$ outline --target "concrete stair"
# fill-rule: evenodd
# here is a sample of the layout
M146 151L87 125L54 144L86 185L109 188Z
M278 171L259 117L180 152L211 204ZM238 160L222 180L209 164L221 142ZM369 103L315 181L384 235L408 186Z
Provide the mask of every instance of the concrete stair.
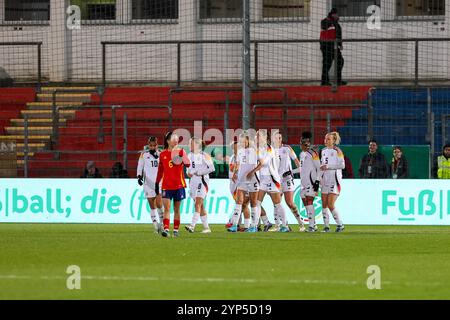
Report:
M37 119L35 118L42 119L47 119L52 118L52 110L22 110L21 113L22 116L27 115L29 119ZM76 111L74 110L60 110L59 115L60 119L73 119L75 116Z
M33 102L27 103L27 108L30 110L52 110L53 106L53 102L48 102L36 101L38 102ZM56 107L81 107L84 103L80 101L56 101Z
M59 103L66 102L70 103L74 102L78 102L85 103L90 102L91 98L91 94L87 93L57 93L56 96L56 101L61 102ZM53 94L49 93L39 93L41 94L37 94L37 100L40 102L52 102L53 100Z
M26 108L20 112L20 118L16 117L10 119L10 126L5 127L6 135L0 135L0 140L12 140L16 142L17 158L17 163L19 167L23 165L25 132L25 115L28 119L28 158L34 157L36 152L48 150L51 144L53 129L53 92L56 90L65 90L69 92L56 93L56 106L61 107L74 107L74 109L59 109L59 128L66 127L67 120L74 119L76 114L77 109L82 108L83 104L91 102L92 95L97 92L97 88L89 86L75 87L64 87L50 86L41 88L41 93L36 94L35 101L26 102Z

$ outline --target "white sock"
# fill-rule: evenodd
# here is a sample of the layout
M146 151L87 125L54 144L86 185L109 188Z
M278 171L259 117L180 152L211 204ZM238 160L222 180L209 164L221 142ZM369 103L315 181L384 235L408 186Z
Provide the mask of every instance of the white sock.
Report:
M332 212L333 217L335 221L338 226L342 225L342 222L340 218L338 210L335 207Z
M157 213L157 209L151 209L150 212L152 223L157 231L158 228L158 224Z
M307 204L306 209L308 215L309 223L309 227L314 228L315 226L315 214L313 205L308 205Z
M290 209L292 210L291 211L295 217L297 221L300 226L303 226L304 224L303 220L298 212L298 208L294 203L294 207Z
M261 216L261 203L262 205L261 201L257 200L256 213L256 214L253 221L254 221L254 225L257 227L259 224Z
M235 204L235 207L234 212L232 216L231 221L234 224L232 225L236 225L238 224L242 209L242 205L238 204Z
M261 216L261 220L264 222L262 223L266 226L270 224L268 223L270 223L268 218L267 215L263 215L265 216Z
M200 213L199 212L195 212L192 219L191 226L194 227L195 227L200 217Z
M164 217L164 212L163 208L157 208L158 213L159 217L159 223L161 223L162 225Z
M283 226L287 226L287 223L285 211L281 203L274 205L274 209L276 213L277 211L280 217L281 223Z
M251 207L251 215L252 221L251 219L252 226L258 226L259 221L258 208L256 207Z
M329 209L327 208L323 208L322 213L323 215L324 227L329 227L329 211L328 213Z
M209 229L209 223L208 225L207 215L202 216L200 217L203 225L204 230L205 229Z
M249 228L251 223L251 219L244 219L244 228Z
M280 220L278 215L275 211L274 214L274 221L275 225L279 226L278 225L280 224Z

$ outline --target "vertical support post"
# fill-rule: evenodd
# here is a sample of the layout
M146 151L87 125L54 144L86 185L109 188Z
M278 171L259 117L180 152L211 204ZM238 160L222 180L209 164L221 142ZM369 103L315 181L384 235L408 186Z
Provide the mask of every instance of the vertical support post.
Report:
M370 141L373 137L373 129L374 121L373 95L373 89L372 87L369 91L368 100L368 123L367 127L368 127L367 137L367 141Z
M255 42L254 45L254 86L257 87L258 87L259 74L258 73L258 68L259 60L258 62L259 54L258 42Z
M103 41L101 44L102 44L102 85L104 89L106 86L106 45Z
M115 160L117 159L117 154L116 135L116 106L112 106L111 109L112 113L111 114L111 120L112 134L111 132L112 138L112 159Z
M314 138L315 134L314 129L315 125L314 127L314 107L312 104L310 107L310 130L312 137L311 145L312 144L314 144Z
M56 124L55 128L54 137L54 147L55 149L58 144L59 138L59 127L60 111L60 107L56 107L55 117L54 120ZM56 151L56 152L54 155L55 160L59 160L60 158L60 152Z
M177 88L180 88L181 86L181 44L179 41L177 44Z
M431 92L431 88L427 88L427 130L426 141L431 142L431 119L430 121L432 109Z
M226 91L225 109L224 120L224 133L229 127L229 91Z
M28 151L29 145L28 143L29 139L29 131L28 118L28 114L25 114L24 117L24 178L28 178L28 157L29 149Z
M446 136L447 134L446 129L446 125L447 117L449 117L449 115L447 115L443 114L441 117L441 125L442 129L441 130L441 135L442 145L443 147L446 143Z
M243 113L242 126L244 130L251 128L250 127L250 116L251 94L251 72L250 37L250 0L243 0L243 10L242 33L242 76L242 115Z
M430 168L429 177L433 176L431 170L434 157L435 151L435 127L434 125L435 121L435 117L434 112L431 112L430 116L431 130L430 135L431 133L430 140Z
M105 87L102 87L98 89L98 93L100 97L100 101L99 118L99 125L98 142L100 143L104 143L104 126L103 107L103 101L104 97Z
M37 60L38 58L37 64L38 62L37 66L38 70L37 69L38 75L38 80L37 78L38 83L37 88L37 92L39 92L41 91L42 83L42 43L39 43L38 45Z
M57 90L54 90L52 93L52 132L51 143L51 147L53 150L56 146L56 142L57 128L58 125L56 117L57 109L56 100Z
M288 124L287 120L288 118L288 109L286 105L287 104L283 104L283 113L282 117L283 127L283 137L284 141L288 142L288 134L287 130Z
M128 158L127 154L128 144L128 138L127 136L128 132L127 115L125 112L124 116L123 125L123 159L124 167L127 171L128 169Z
M229 91L226 91L225 109L224 120L224 129L225 141L224 141L222 153L224 157L224 160L227 153L227 146L231 143L228 138L229 138L227 131L229 128Z
M327 132L331 132L331 115L329 111L327 114L326 124L327 126Z
M415 40L415 86L418 86L419 78L419 41L417 40Z
M172 109L173 111L172 106L172 99L170 95L169 100L168 112L169 120L169 130L172 131L173 129L173 116Z

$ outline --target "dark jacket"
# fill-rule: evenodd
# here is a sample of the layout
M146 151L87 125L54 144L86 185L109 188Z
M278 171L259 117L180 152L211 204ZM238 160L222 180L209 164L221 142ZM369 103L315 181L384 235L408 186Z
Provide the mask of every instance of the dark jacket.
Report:
M384 179L389 177L389 169L386 162L384 155L378 152L373 154L369 153L363 156L360 163L359 170L358 170L360 178L371 179Z
M110 178L129 178L127 170L123 168L123 166L120 162L116 162L118 163L115 163L110 174Z
M395 174L397 179L404 179L408 178L409 173L408 170L408 164L407 159L403 156L402 156L399 161L397 165L396 164L394 158L391 160L390 173L390 177L393 178Z

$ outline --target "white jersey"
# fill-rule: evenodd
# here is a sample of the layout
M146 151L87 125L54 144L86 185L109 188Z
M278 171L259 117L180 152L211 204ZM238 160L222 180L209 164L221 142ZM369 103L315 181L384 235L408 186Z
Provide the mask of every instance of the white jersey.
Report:
M238 182L250 182L247 178L247 174L254 169L257 165L257 153L255 149L250 147L248 148L242 148L238 150L237 160L238 170ZM257 174L256 174L255 178L258 179Z
M152 188L154 188L156 180L157 172L158 172L159 158L160 152L156 151L155 155L151 154L149 150L147 150L142 152L139 158L137 170L137 176L142 176L144 180L144 183Z
M280 176L282 177L284 173L291 171L292 171L292 161L296 161L297 157L293 149L288 145L282 145L280 148L276 149L277 152L279 156L279 167L278 171ZM290 176L288 177L282 178L284 180L288 180L293 178Z
M322 186L329 186L340 185L342 180L342 171L345 167L345 162L343 153L337 146L332 148L326 148L322 149L321 154L321 165L327 165L327 170L323 171L322 178Z
M310 150L300 152L300 172L301 184L304 186L308 186L314 184L315 181L318 180L318 174L320 170L320 161L318 153L312 149L308 149Z
M258 149L258 160L263 163L263 164L260 170L260 175L261 179L269 180L273 180L279 183L281 182L279 171L280 158L276 150L269 145L268 146Z
M188 173L193 175L190 180L191 183L196 183L200 182L201 183L206 184L206 189L209 182L209 174L215 171L214 165L211 157L209 154L202 152L196 154L192 153L187 154L191 164L187 171Z

